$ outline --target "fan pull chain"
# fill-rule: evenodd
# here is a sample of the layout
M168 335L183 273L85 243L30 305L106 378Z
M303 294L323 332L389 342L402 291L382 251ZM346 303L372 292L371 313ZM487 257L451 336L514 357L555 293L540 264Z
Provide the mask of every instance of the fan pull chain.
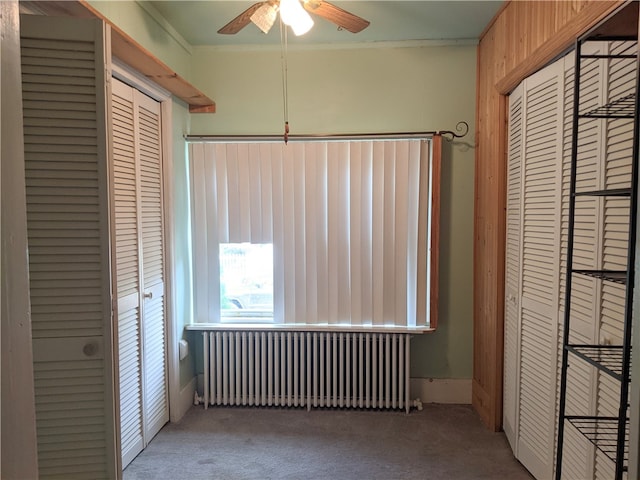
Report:
M283 105L284 127L284 140L285 146L288 142L289 136L288 107L288 76L287 53L288 40L286 27L283 23L281 16L280 17L281 50L282 79L283 93Z

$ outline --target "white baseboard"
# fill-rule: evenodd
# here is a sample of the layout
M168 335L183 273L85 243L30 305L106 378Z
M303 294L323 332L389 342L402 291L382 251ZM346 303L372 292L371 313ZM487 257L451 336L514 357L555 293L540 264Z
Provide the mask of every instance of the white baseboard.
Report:
M472 379L446 379L424 378L410 378L410 395L411 399L415 399L419 398L423 403L464 404L471 404L472 400Z
M193 404L194 398L194 393L196 389L196 376L180 391L178 402L176 402L177 408L171 411L170 418L170 422L178 422L186 413L190 409Z

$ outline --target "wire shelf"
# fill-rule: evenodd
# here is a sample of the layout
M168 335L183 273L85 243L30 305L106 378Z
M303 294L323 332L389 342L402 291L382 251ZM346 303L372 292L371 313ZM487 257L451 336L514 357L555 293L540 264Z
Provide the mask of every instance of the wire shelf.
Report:
M579 274L611 282L620 284L625 285L627 280L627 271L596 270L574 269L572 272L575 274Z
M573 416L564 417L581 433L602 452L615 463L617 454L618 417ZM623 440L624 446L623 470L627 471L629 449L627 440ZM629 437L629 422L626 418L625 439Z
M631 195L631 188L620 188L616 189L609 189L601 190L585 191L577 192L574 194L576 197L585 196L601 196L601 197L605 196L628 197Z
M634 117L635 109L635 93L631 93L607 104L578 115L583 118L628 118L630 119Z
M566 349L602 371L619 380L622 379L623 351L623 347L616 345L566 345Z

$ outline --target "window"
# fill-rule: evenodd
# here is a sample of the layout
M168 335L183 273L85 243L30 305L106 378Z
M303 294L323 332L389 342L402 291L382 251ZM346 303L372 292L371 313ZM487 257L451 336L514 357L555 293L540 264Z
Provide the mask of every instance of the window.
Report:
M251 321L273 321L273 253L272 244L226 243L219 246L220 284L220 314L222 322Z
M435 326L431 302L437 282L430 281L437 257L437 234L433 184L438 183L439 169L433 159L433 139L328 139L300 142L190 143L191 206L194 268L194 310L197 323L270 322L279 326L308 326L422 329Z

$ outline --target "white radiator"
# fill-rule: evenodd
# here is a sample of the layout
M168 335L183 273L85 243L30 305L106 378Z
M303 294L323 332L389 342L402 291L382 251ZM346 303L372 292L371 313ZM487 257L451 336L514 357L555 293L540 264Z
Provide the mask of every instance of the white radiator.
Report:
M204 382L204 397L205 409L209 405L274 406L315 408L322 407L404 409L409 413L409 367L410 349L409 334L372 333L301 332L214 331L203 332Z

